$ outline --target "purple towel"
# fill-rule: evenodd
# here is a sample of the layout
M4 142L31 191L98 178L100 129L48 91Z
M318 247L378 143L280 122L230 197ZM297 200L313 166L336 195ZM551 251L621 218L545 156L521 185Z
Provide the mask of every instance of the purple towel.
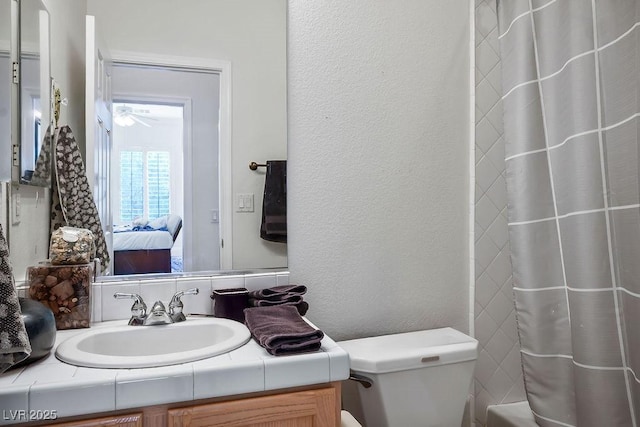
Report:
M260 228L260 237L268 241L287 243L287 204L286 167L286 160L268 160L266 170L262 214L262 222Z
M254 307L245 309L245 323L255 340L271 354L276 356L310 352L320 350L321 341L324 336L323 332L314 328L303 320L294 306L279 305L278 306Z
M253 291L249 292L249 298L275 300L275 301L295 296L301 296L305 294L307 290L306 286L302 285L283 285L270 288Z
M254 307L277 306L281 305L284 306L292 306L296 307L297 311L301 316L305 315L308 310L309 306L307 302L302 300L302 297L294 297L289 300L279 301L273 301L265 299L261 299L249 298L248 303L249 307Z

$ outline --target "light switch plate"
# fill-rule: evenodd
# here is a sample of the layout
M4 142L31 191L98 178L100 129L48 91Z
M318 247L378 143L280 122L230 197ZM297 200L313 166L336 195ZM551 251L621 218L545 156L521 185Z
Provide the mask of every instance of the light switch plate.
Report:
M12 225L16 225L20 224L21 210L21 197L20 193L15 193L12 195L13 199L13 208L11 209L12 213Z
M211 223L219 223L219 211L217 210L211 210L210 213L210 219Z
M236 193L236 202L235 204L236 208L236 212L254 212L254 193Z

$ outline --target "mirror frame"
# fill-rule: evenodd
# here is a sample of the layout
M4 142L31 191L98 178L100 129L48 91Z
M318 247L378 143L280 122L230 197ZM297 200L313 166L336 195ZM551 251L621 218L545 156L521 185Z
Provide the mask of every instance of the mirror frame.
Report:
M12 149L11 180L13 185L27 185L51 188L51 175L46 183L32 183L22 179L23 166L22 161L23 146L22 135L23 105L22 92L23 86L22 39L22 28L21 21L23 9L21 4L25 1L39 1L38 28L39 62L39 87L42 112L41 126L43 139L48 128L54 129L53 116L52 88L50 50L50 15L42 0L12 0L11 7L12 38L11 45L11 61L14 65L14 73L11 94L11 108L14 113L11 119L11 141ZM53 136L48 141L42 140L42 144L52 144Z
M17 72L17 67L19 63L19 20L19 4L18 0L11 0L10 5L11 16L10 59L13 68L12 81L10 93L11 117L11 182L19 182L20 174L20 129L21 125L20 110L20 95L19 76Z

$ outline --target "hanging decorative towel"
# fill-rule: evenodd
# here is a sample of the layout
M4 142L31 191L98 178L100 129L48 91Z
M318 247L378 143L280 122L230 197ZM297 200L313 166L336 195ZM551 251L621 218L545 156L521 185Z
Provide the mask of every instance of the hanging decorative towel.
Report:
M70 127L64 126L57 130L55 138L55 179L53 180L51 226L52 231L64 225L72 227L89 229L93 234L96 248L96 257L100 259L103 272L110 262L104 234L91 189L88 182L82 157Z
M21 311L18 298L15 290L12 270L9 261L9 255L8 246L2 230L2 226L0 224L0 374L19 362L27 358L31 352L31 348L25 326L24 322L21 316Z
M51 127L48 127L45 134L38 159L37 158L35 169L30 184L48 187L51 183Z

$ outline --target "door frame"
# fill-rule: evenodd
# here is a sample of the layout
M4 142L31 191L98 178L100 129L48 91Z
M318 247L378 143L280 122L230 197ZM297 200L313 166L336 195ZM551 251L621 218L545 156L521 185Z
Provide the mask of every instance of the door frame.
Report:
M191 271L191 261L193 253L193 236L194 231L192 226L193 222L193 213L192 206L194 194L186 189L191 189L193 180L191 174L186 172L193 170L192 139L192 99L187 97L155 96L144 95L131 92L124 93L113 92L113 104L120 103L143 104L158 104L179 106L183 108L182 156L183 156L182 190L183 194L183 204L182 251L183 265L189 269L184 271ZM118 67L121 63L114 61L112 67ZM112 197L117 195L111 194ZM185 260L189 260L188 264Z
M231 76L232 66L230 61L206 58L189 57L122 51L111 51L111 58L113 62L119 64L144 65L162 67L176 67L214 72L220 74L220 100L218 160L219 164L219 223L220 239L219 243L220 255L220 270L232 270L233 243L232 234L233 227L232 220L233 213L232 180L232 168L231 141L232 136L231 115L232 109L231 86ZM188 140L189 148L192 141Z

